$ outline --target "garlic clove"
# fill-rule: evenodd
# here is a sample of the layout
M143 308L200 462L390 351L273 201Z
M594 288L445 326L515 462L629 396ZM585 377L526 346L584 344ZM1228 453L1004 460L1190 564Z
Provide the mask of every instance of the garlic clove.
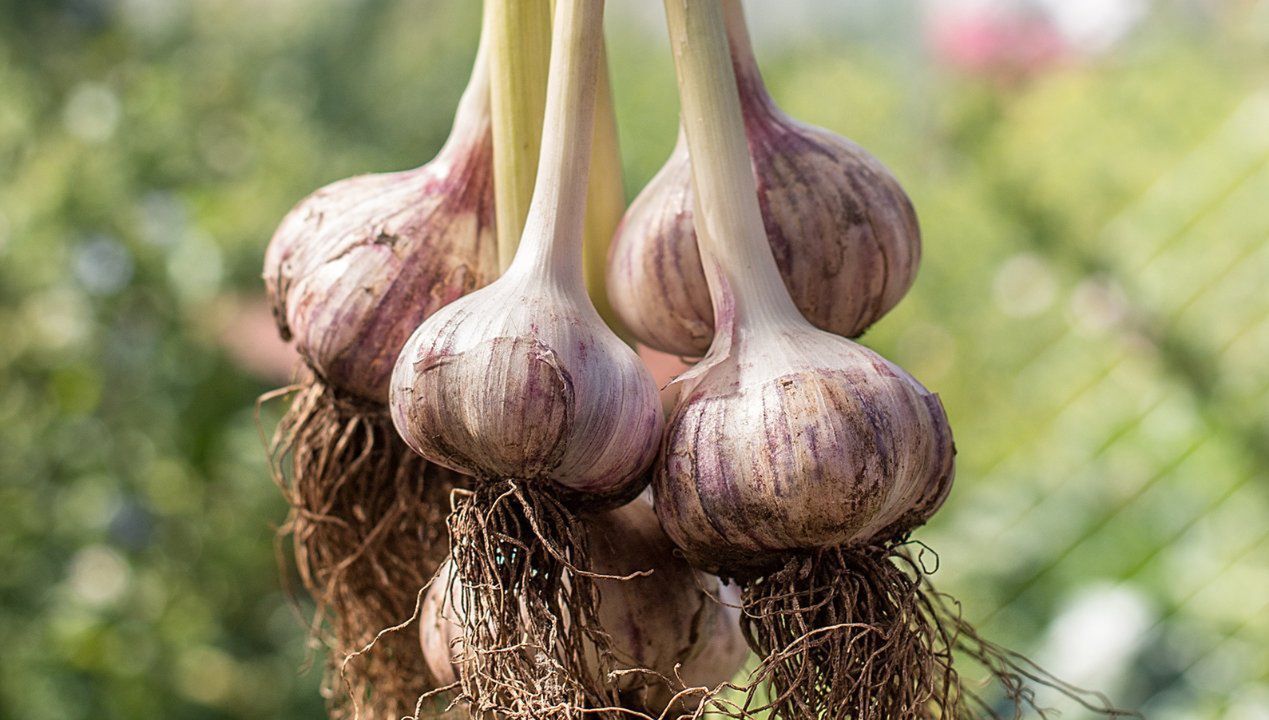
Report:
M762 570L762 561L780 561L782 552L883 541L924 523L941 504L952 484L955 452L946 415L939 400L903 370L860 344L810 328L784 327L746 334L738 342L740 347L689 384L669 424L662 458L654 483L659 515L666 531L692 562L705 569L738 572Z

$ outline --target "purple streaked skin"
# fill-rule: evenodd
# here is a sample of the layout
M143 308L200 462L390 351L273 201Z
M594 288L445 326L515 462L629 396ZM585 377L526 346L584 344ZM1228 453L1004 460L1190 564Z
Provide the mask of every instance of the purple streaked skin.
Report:
M272 239L265 256L264 279L282 338L295 340L297 350L318 378L347 395L385 405L392 368L402 345L421 321L446 304L492 281L498 274L495 225L487 42L482 38L470 79L457 108L449 139L432 161L415 170L358 176L330 184L299 203L284 219Z
M850 141L825 130L797 122L779 110L766 91L746 40L733 57L764 226L780 273L796 305L813 325L846 337L857 337L899 302L914 282L921 251L919 226L914 209L893 175L876 159ZM633 202L615 236L609 258L608 281L610 299L619 316L641 342L659 350L687 357L701 357L709 346L713 324L708 292L694 233L690 161L682 135L668 162Z
M749 654L739 627L738 592L736 586L723 586L717 578L694 569L678 555L661 528L647 499L641 497L617 509L586 517L594 572L617 577L650 570L652 574L628 580L601 579L600 586L599 624L611 635L620 668L647 668L675 678L676 668L687 685L712 687L733 677ZM462 584L447 562L426 595L420 615L421 642L428 665L442 685L457 681L453 658L461 649L450 644L461 636ZM665 683L653 680L646 691L644 710L657 715L668 705L672 693ZM646 676L631 673L618 679L622 691L635 691Z
M733 351L691 380L670 420L654 483L658 513L666 531L693 564L709 571L742 578L770 569L791 552L891 541L925 522L942 503L953 481L955 450L947 418L939 400L901 369L859 344L807 327L742 332Z
M296 206L279 227L266 254L265 281L282 336L295 339L297 350L318 377L335 387L375 403L385 403L393 364L410 333L425 319L441 307L493 280L497 275L491 144L487 121L467 130L431 163L411 171L360 176L339 181L314 193Z
M580 495L626 499L642 488L662 434L663 420L657 387L636 355L605 326L582 290L514 272L514 268L496 282L445 307L422 324L402 349L392 381L390 408L399 433L414 450L432 462L480 478L512 478L549 482Z

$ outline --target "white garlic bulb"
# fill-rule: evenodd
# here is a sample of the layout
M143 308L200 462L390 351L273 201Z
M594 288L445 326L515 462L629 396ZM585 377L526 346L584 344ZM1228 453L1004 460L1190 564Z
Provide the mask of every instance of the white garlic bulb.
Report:
M392 408L394 422L409 446L431 461L478 477L550 480L570 490L603 495L627 493L654 457L663 424L656 386L636 355L605 326L580 284L542 273L519 261L493 284L445 307L424 323L406 345L393 377Z

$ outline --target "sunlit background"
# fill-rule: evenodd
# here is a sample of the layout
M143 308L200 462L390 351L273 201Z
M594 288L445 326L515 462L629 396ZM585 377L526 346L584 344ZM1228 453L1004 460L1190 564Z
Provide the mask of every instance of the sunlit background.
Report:
M936 580L987 634L1034 656L1059 674L1157 718L1269 718L1269 3L1263 0L765 1L748 3L760 62L776 99L792 115L848 135L887 162L912 194L922 220L927 251L915 291L864 340L943 394L960 447L958 484L943 512L917 535L942 557ZM347 174L413 166L430 158L444 138L474 52L479 6L466 0L0 0L0 718L320 718L317 667L280 581L271 534L286 510L265 469L252 401L286 380L293 357L275 339L257 275L273 225L306 192ZM677 102L659 2L611 0L608 28L628 192L632 196L666 158L675 136Z

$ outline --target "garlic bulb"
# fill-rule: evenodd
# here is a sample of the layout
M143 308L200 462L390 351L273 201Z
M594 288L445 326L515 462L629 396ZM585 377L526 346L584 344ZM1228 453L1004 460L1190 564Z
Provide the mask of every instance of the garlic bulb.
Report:
M941 504L952 484L954 448L947 420L939 399L903 370L867 348L791 318L784 324L763 324L732 334L731 342L703 372L687 380L670 424L655 484L658 512L665 529L696 567L742 576L780 563L784 552L887 541L925 522Z
M430 461L479 477L550 481L569 490L597 495L620 494L627 500L654 456L662 424L657 388L635 354L606 327L587 295L582 276L581 246L596 70L590 66L585 83L564 81L557 72L552 74L538 179L520 246L509 269L496 282L439 310L420 326L402 350L392 381L391 406L396 427L409 445Z
M569 490L595 495L625 496L639 489L642 473L653 459L663 424L657 390L637 356L606 327L587 297L578 272L564 277L549 270L546 260L529 259L537 242L533 217L513 266L493 284L445 307L424 323L406 344L392 380L393 420L407 444L430 461L478 477L550 481Z
M498 271L493 198L487 52L483 40L471 79L458 108L450 138L434 160L415 170L358 176L333 183L302 200L284 219L265 254L264 279L283 338L295 338L296 348L321 380L370 402L385 403L391 371L403 343L423 319L446 304L493 280Z
M738 590L734 585L723 585L717 578L695 570L674 554L674 547L661 529L649 500L643 496L622 507L588 518L586 523L593 537L592 556L595 572L620 577L644 570L652 574L628 580L602 580L600 586L599 615L603 629L612 636L619 670L648 670L670 679L681 676L684 686L712 688L736 675L749 653L739 629ZM428 591L420 615L421 644L430 669L443 685L457 681L456 663L462 661L462 585L451 564L444 565ZM625 708L658 715L668 706L674 694L675 685L644 671L619 675L617 682ZM676 709L686 711L687 697Z
M860 335L901 300L914 281L920 256L920 234L914 208L893 175L875 157L842 136L792 120L773 103L764 86L750 45L740 0L725 0L727 31L765 232L785 286L803 315L816 326L847 338ZM656 349L688 357L700 357L708 347L713 331L713 315L694 230L690 157L682 132L667 163L632 203L613 241L608 268L609 296L622 321L640 341Z

